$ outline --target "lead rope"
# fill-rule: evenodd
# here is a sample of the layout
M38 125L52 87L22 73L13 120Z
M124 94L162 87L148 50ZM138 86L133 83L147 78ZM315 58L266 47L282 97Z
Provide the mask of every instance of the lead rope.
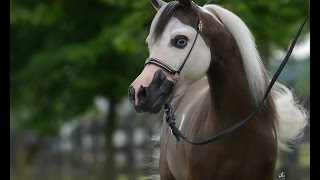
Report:
M212 143L230 134L234 131L238 129L252 118L259 110L262 106L277 79L278 78L289 59L295 45L299 37L304 26L310 15L310 13L309 12L307 16L301 25L291 44L289 49L283 61L277 70L273 77L268 86L265 94L261 102L258 106L253 113L252 113L247 117L238 123L230 127L218 134L211 138L210 139L198 142L194 142L190 141L187 137L183 135L179 129L175 126L175 121L176 119L174 115L173 110L171 106L171 102L172 98L166 103L164 104L164 108L166 116L166 121L171 129L171 133L176 137L177 142L180 142L180 138L184 139L187 142L194 145L202 145Z

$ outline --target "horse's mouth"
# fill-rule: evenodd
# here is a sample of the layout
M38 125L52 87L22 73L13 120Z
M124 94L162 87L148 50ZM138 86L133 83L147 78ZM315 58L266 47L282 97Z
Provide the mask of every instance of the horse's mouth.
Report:
M139 100L137 105L135 105L133 104L135 111L139 113L147 112L153 114L157 114L161 109L163 105L168 99L170 94L169 93L165 94L161 93L163 94L157 95L151 96L153 97L147 100L149 101L142 103Z
M166 100L165 98L160 97L159 99L154 102L151 102L147 101L150 103L146 104L142 104L134 105L134 108L136 112L140 113L147 112L153 114L157 114L161 109L163 105Z

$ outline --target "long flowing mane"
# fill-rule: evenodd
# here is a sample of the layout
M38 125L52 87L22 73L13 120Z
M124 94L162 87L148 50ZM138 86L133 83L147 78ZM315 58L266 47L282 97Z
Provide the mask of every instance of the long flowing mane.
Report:
M221 7L221 6L211 4L200 7L203 11L209 14L214 18L217 18L230 32L234 37L236 41L242 57L247 80L249 85L249 89L253 99L256 104L259 104L265 92L267 83L270 81L266 73L263 62L256 48L254 37L248 28L242 20L232 12ZM272 90L272 96L274 100L278 117L278 120L276 126L276 135L278 143L278 149L281 150L292 151L296 141L300 140L304 133L303 131L308 121L308 113L298 102L293 95L291 90L279 83L276 83Z
M216 16L225 27L227 29L228 29L235 39L241 54L243 61L247 79L249 84L249 89L255 103L258 104L262 98L265 92L266 87L265 74L265 70L262 62L256 47L254 38L252 34L248 28L242 20L237 16L233 13L217 5L204 5L201 9L214 17Z

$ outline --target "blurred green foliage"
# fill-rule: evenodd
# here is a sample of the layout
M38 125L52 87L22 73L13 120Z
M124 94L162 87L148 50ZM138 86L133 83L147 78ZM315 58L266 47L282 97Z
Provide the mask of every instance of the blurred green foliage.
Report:
M54 134L62 122L86 111L92 104L93 98L98 95L102 95L115 102L119 101L127 92L127 87L134 78L142 70L144 61L147 56L147 47L144 42L147 35L152 19L156 12L148 0L29 0L10 0L10 114L10 125L21 130L31 128L42 134ZM270 54L271 48L286 48L293 37L299 25L309 10L309 1L301 0L260 0L250 1L240 0L236 1L228 0L220 0L211 3L219 4L240 16L252 31L257 41L258 48L266 60ZM207 1L197 0L198 5L204 5ZM303 32L309 31L307 26Z

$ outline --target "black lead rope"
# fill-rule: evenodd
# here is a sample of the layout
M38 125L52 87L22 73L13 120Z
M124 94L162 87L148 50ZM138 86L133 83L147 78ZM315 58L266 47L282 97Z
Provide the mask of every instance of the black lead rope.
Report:
M212 143L228 135L242 126L247 122L257 113L264 103L273 86L289 59L297 40L300 35L303 28L310 15L310 13L309 12L306 18L305 18L292 42L288 51L283 61L276 72L266 90L266 92L261 102L255 110L255 111L250 114L249 116L238 123L228 128L222 132L207 140L202 141L198 142L194 142L190 141L187 137L183 135L179 129L175 126L175 117L170 103L168 103L164 104L164 108L166 115L166 121L169 125L171 132L175 137L178 143L179 141L180 143L180 138L184 139L187 142L194 145L202 145Z

